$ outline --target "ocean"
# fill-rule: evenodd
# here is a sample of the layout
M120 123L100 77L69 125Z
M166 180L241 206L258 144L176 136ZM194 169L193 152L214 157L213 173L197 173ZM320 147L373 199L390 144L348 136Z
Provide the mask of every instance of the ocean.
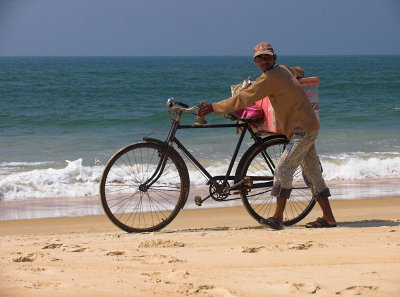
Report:
M7 201L87 197L98 196L98 183L107 160L121 147L140 141L147 135L162 139L166 137L170 122L165 104L167 98L172 97L193 106L201 101L212 102L230 97L230 85L239 83L248 77L257 78L261 73L250 57L0 57L0 211L3 203ZM324 176L327 182L340 188L345 184L352 185L357 184L356 190L346 192L336 191L336 199L353 199L398 196L400 169L400 56L279 56L277 63L290 66L299 66L305 69L306 76L319 76L319 111L321 127L316 145L324 170ZM180 130L178 136L188 149L215 174L222 174L226 168L238 137L233 129ZM204 186L206 181L193 167L189 167L192 186ZM228 119L210 114L207 118L209 123L227 123ZM185 115L183 123L193 123L195 116ZM367 193L366 186L381 185ZM245 147L251 145L251 139L247 139ZM335 186L331 187L335 200Z

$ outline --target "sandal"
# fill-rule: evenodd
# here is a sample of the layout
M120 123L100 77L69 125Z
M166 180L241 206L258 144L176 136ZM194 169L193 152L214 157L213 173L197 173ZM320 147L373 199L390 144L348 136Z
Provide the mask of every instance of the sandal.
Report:
M284 228L276 218L272 217L271 217L267 219L260 219L258 223L266 225L272 229L276 230L280 230L284 229Z
M318 219L314 222L311 222L307 223L305 227L308 228L330 228L338 226L335 224L329 224L325 219L321 218L316 218Z

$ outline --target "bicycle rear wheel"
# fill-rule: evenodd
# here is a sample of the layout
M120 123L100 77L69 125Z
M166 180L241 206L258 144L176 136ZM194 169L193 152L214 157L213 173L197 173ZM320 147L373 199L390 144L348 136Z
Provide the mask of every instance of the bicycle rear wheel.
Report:
M251 177L253 181L253 186L250 192L241 191L241 198L243 203L250 215L258 221L272 216L275 210L275 204L276 198L270 195L275 167L285 148L289 141L284 137L277 136L275 139L268 138L264 139L265 151L257 144L253 145L243 156L238 168L238 182L247 176ZM314 206L316 201L312 198L310 185L299 166L294 174L292 191L285 208L283 222L286 226L295 224L307 216ZM269 156L266 158L264 152Z
M163 228L173 220L185 203L189 192L189 178L186 166L180 156L170 147L167 154L163 146L153 143L135 143L120 150L110 159L105 168L100 183L100 196L103 208L105 212L112 222L122 229L128 232L146 232L155 231ZM155 182L148 187L143 186L153 175ZM166 160L165 167L161 171L156 168ZM161 172L158 178L153 174Z

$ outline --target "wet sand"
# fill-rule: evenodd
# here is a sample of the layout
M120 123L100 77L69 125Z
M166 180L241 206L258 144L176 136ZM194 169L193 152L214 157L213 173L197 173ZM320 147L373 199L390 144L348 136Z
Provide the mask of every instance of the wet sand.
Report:
M68 197L46 198L29 199L23 200L0 201L0 221L11 220L39 218L62 217L91 216L104 214L101 204L98 196ZM400 187L400 179L382 179L346 181L329 181L327 184L331 190L333 200L347 200L360 199L389 198L398 196ZM208 195L208 187L198 187L196 188L191 188L188 200L184 209L199 209L194 202L194 196L197 195L204 197ZM225 202L216 202L209 199L203 204L202 208L241 206L242 204L240 200ZM233 197L240 198L237 195Z

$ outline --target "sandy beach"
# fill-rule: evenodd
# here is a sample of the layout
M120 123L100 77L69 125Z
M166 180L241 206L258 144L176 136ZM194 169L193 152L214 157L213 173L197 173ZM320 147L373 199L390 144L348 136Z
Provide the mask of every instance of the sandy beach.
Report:
M143 234L128 234L118 229L104 216L0 221L0 276L0 296L17 296L310 296L400 296L400 198L367 200L331 201L339 227L327 229L305 229L304 224L320 215L319 207L315 207L309 216L297 225L278 231L273 231L257 224L247 213L243 207L189 210L184 211L165 229L159 232Z

